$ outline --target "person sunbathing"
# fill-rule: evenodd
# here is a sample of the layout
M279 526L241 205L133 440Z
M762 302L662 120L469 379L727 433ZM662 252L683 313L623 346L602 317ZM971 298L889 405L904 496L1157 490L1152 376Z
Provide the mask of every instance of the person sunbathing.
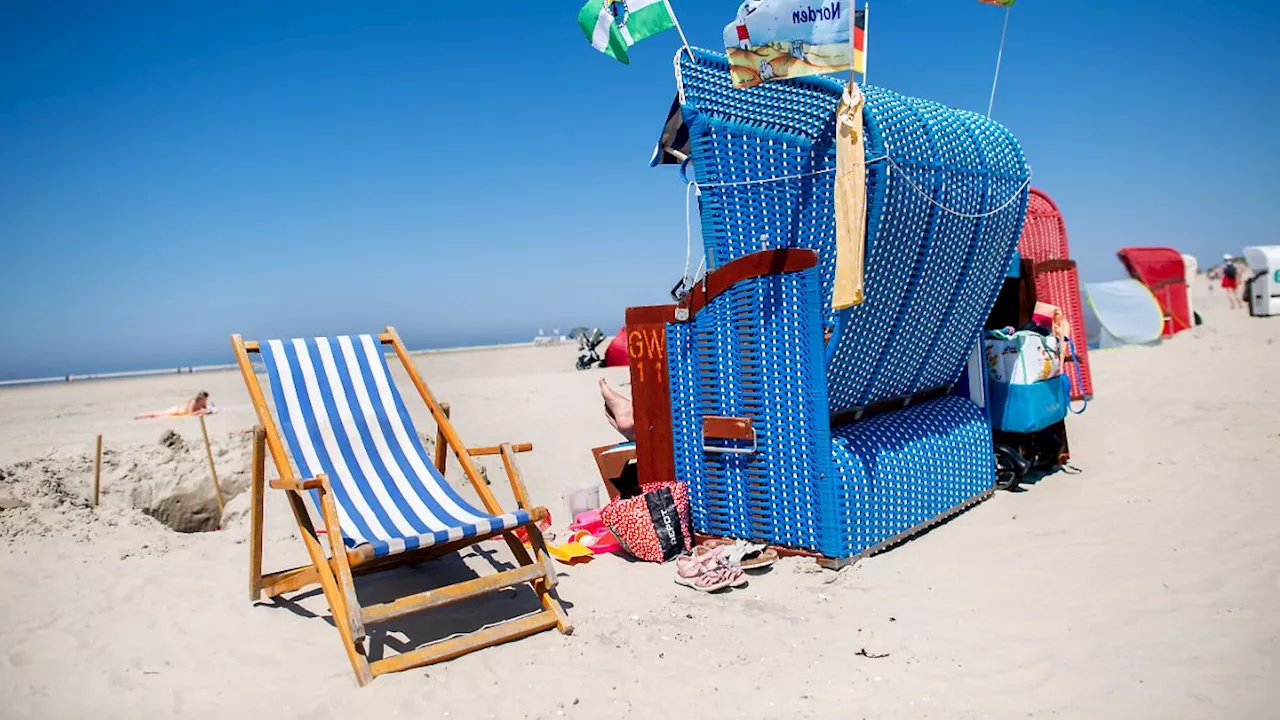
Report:
M134 419L149 419L167 417L192 416L202 415L211 413L212 409L208 403L208 393L202 390L193 398L183 405L177 405L165 410L144 413L137 415Z
M611 388L604 378L599 378L599 385L604 403L606 415L612 427L621 434L629 441L635 441L635 427L631 401Z

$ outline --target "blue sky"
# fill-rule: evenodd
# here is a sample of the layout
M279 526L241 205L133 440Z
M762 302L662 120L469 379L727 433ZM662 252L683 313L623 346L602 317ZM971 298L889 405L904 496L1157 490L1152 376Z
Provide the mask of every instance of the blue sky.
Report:
M228 333L267 337L368 331L393 322L415 347L526 340L540 328L620 324L627 305L661 302L684 268L684 199L675 172L645 165L674 90L670 60L680 41L673 31L636 46L626 67L592 50L574 22L580 2L259 2L14 2L0 6L0 379L230 361ZM1227 250L1279 240L1268 212L1276 192L1280 142L1274 123L1280 9L1268 2L1021 0L1012 13L995 116L1018 134L1035 169L1035 184L1053 196L1066 213L1073 251L1090 281L1122 276L1113 250L1127 244L1169 244L1209 261ZM873 4L869 32L870 82L967 109L985 110L1003 11L971 0L881 0ZM738 6L734 0L671 0L692 43L715 48Z

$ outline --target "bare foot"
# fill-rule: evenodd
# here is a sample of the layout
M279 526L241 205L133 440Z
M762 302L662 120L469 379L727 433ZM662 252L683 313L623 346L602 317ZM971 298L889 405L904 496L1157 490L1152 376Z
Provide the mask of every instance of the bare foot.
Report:
M629 441L635 441L635 430L631 401L613 390L604 379L600 377L599 385L604 402L606 415L611 425Z

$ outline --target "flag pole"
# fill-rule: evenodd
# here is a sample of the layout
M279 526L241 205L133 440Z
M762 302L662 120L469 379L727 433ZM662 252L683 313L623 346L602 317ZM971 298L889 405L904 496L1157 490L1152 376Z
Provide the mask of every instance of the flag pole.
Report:
M997 63L990 96L987 117L990 118L992 114L996 90L1001 67L1003 51L1012 4L1006 6L1006 13L1004 18L999 50L997 58Z
M689 43L676 14L669 1L670 0L662 0L668 11L681 38L685 51L689 54L690 60L694 59Z
M849 43L850 61L850 71L849 86L857 85L856 55L857 51L856 44L856 28L857 6L857 0L851 0L852 9L850 15L850 39Z
M867 67L869 59L869 0L864 5L864 20L863 27L864 31L863 52L863 70L862 74L863 84L867 84ZM856 22L856 12L853 20Z

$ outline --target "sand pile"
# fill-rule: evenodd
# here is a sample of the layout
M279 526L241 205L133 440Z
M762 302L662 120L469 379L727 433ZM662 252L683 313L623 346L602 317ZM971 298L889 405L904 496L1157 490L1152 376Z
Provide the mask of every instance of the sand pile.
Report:
M0 537L8 538L32 535L67 534L87 542L93 539L94 525L152 524L148 516L179 532L200 532L216 530L221 523L204 448L199 440L192 441L168 430L154 444L104 448L100 506L96 512L92 511L93 457L87 453L73 454L53 453L0 468ZM211 442L224 500L229 502L249 486L250 435L235 435Z
M65 537L81 542L92 542L104 528L123 526L137 526L160 529L154 520L134 508L122 504L119 498L105 498L96 512L91 507L93 460L89 455L71 456L51 455L0 467L0 539L7 540L28 538ZM104 451L104 465L108 454Z

